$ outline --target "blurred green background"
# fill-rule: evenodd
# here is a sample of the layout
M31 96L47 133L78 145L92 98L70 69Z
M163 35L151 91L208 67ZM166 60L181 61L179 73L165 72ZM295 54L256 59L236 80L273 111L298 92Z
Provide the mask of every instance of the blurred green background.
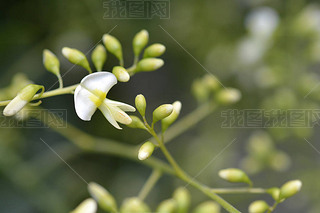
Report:
M143 28L149 31L150 43L160 42L166 46L167 50L163 57L166 65L156 72L138 74L128 83L120 83L111 90L110 97L133 105L135 96L141 92L147 98L149 113L160 104L180 100L183 105L181 116L185 115L199 105L191 93L191 86L194 80L200 78L208 72L218 77L224 85L238 88L242 93L242 99L237 105L224 107L215 112L190 131L176 138L168 147L182 167L191 175L195 175L215 157L219 155L197 178L212 187L230 187L234 185L220 180L217 173L221 169L229 167L239 167L250 173L255 185L263 187L280 186L290 179L302 179L303 185L301 193L281 204L275 212L287 212L294 213L307 212L316 213L320 211L319 199L320 195L320 162L318 124L311 128L221 128L222 122L221 111L229 109L320 109L319 75L320 59L320 10L317 1L291 0L286 1L270 0L222 0L212 1L170 0L170 19L155 17L151 19L104 19L103 1L76 0L64 1L17 0L1 2L0 54L1 70L0 86L4 88L9 86L12 78L18 73L25 73L34 83L43 84L48 90L56 81L55 76L45 71L42 62L42 50L47 48L55 52L61 61L61 69L65 84L69 85L79 82L86 73L83 68L75 67L69 72L72 65L62 57L61 48L67 46L87 52L109 31L121 41L124 51L126 66L130 66L133 59L131 43L134 35ZM48 128L0 128L0 212L12 213L17 212L68 212L88 196L87 187L40 139L45 141L87 181L94 181L106 187L115 197L119 204L125 197L136 196L151 170L134 162L104 155L83 153L64 138ZM101 113L96 113L91 122L83 122L76 116L71 95L46 99L41 106L48 109L67 109L67 121L88 133L98 137L115 139L130 144L138 144L148 138L148 134L132 129L116 130L105 120ZM153 208L162 200L170 197L175 188L185 184L175 178L164 176L145 201ZM247 212L248 204L257 199L266 199L271 205L272 199L266 195L229 195L224 197L243 212ZM195 206L208 198L189 187L192 192L192 205ZM110 54L104 70L110 71L117 62ZM257 28L254 20L262 20L262 25ZM236 142L219 154L236 137ZM7 99L6 95L0 94L2 99ZM156 151L156 157L164 157ZM9 90L0 90L4 93Z

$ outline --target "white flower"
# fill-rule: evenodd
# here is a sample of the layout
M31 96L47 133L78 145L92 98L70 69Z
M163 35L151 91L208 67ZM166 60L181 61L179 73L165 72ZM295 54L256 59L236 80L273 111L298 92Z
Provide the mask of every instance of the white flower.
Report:
M77 114L82 120L89 121L97 108L101 110L106 119L117 129L121 129L117 122L128 125L133 121L125 112L126 111L134 112L135 108L127 104L111 100L106 98L108 91L117 83L117 79L112 73L106 72L97 72L86 76L83 78L79 86L76 88L74 96L75 104L75 109Z

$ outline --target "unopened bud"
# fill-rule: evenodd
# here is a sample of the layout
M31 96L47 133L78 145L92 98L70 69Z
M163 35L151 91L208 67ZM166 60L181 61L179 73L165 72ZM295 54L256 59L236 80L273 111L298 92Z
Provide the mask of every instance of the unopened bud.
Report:
M131 123L127 125L128 127L133 128L138 128L143 129L145 130L146 128L143 122L136 116L130 116L130 117L132 121Z
M80 51L76 49L65 47L62 50L62 55L63 53L64 57L68 59L71 63L81 66L87 70L88 70L90 74L92 71L90 67L89 63L85 55Z
M118 39L108 34L104 34L102 39L104 44L108 51L114 55L121 61L123 60L122 52L122 48L121 44Z
M208 90L206 86L200 79L196 79L193 83L192 86L191 91L194 96L197 100L199 103L207 101L210 95L210 91Z
M166 48L164 45L157 43L155 44L153 44L146 48L144 52L144 56L142 57L147 58L155 58L160 56L165 52Z
M190 205L191 199L190 193L185 187L181 187L177 189L176 189L173 194L173 199L176 201L177 205L177 213L187 213Z
M228 88L221 90L218 92L216 97L218 102L222 104L226 104L226 105L235 103L239 101L241 97L241 95L240 91L234 88Z
M154 150L155 146L152 142L148 141L149 142L145 142L140 148L138 154L138 159L141 160L145 160L151 156Z
M112 71L112 72L120 82L128 82L130 80L130 76L126 69L120 66L115 66Z
M40 96L42 95L44 91L44 87L40 85L30 84L26 86L17 94L17 95L14 99L10 101L10 102L5 108L3 112L4 115L7 116L12 116L14 115L24 108L33 98L38 91L41 90Z
M252 183L250 179L249 178L246 173L239 169L233 168L229 168L227 169L221 170L219 171L219 175L221 178L226 180L230 182L237 183L241 183L239 182L250 184L248 185L252 185Z
M142 60L138 62L136 70L136 72L143 71L153 71L158 69L164 65L164 61L162 59L154 58L145 58L147 59L142 59Z
M46 69L51 72L57 76L61 75L60 74L60 63L58 59L55 54L53 54L50 50L46 49L43 52L43 63Z
M194 213L220 213L220 206L215 202L211 201L207 201L205 202L204 202L197 206L193 212Z
M202 80L203 80L203 82L209 90L215 91L220 88L221 84L220 86L219 80L216 77L211 74L208 74L204 76Z
M171 104L164 104L160 106L153 111L153 123L157 123L156 122L165 118L169 116L173 111L173 105Z
M133 40L133 48L135 56L139 56L139 55L144 47L145 47L148 42L149 38L149 36L148 31L144 30L142 30L136 34Z
M142 116L145 116L146 106L146 101L145 97L141 94L140 94L136 96L135 100L135 104L138 111Z
M96 213L97 209L97 205L95 201L93 199L89 198L89 199L84 200L78 207L71 212L72 213Z
M302 182L299 180L293 180L284 184L280 189L280 193L279 198L280 200L289 198L290 197L294 195L299 192L302 186Z
M102 209L109 212L117 212L117 205L115 200L113 196L104 188L98 184L91 182L88 186L88 190L91 195L97 202Z
M175 200L173 199L169 199L162 201L159 205L156 212L159 213L175 213L177 209L177 204Z
M100 44L99 43L93 51L91 57L93 63L97 71L101 71L103 68L103 66L107 58L107 53L103 45Z
M273 199L277 201L278 199L279 201L280 189L276 187L271 187L273 188L269 188L267 191L268 195L269 193Z
M137 197L133 197L131 198L127 198L123 203L121 207L120 213L146 213L151 212L148 206L142 201L138 198Z
M162 130L163 132L167 130L167 129L178 117L179 116L182 105L180 101L177 101L172 104L173 106L173 111L169 116L165 118L161 121L162 125Z
M257 200L257 201L252 202L249 207L249 213L262 213L266 212L269 208L269 206L265 201L261 200Z

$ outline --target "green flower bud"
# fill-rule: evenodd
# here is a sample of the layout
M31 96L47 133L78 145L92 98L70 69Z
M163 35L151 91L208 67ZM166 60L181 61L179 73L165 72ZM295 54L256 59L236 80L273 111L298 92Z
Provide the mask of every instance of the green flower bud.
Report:
M123 203L120 210L120 213L147 213L151 212L148 206L144 203L140 199L136 197L131 197L133 198L127 198Z
M145 160L149 158L152 154L154 150L155 146L152 142L148 141L149 142L145 142L140 148L138 154L138 159L142 161L143 160Z
M173 194L173 199L176 201L177 205L177 213L187 213L190 206L191 198L190 193L185 187L181 187L177 189L176 189Z
M280 193L279 198L280 200L289 198L290 197L294 195L299 192L302 186L302 182L299 180L293 180L284 184L280 189Z
M92 71L90 67L89 63L85 55L80 51L79 50L66 47L65 46L62 50L62 55L63 53L64 57L68 59L71 63L81 66L87 70L88 70L90 74Z
M276 187L273 187L269 189L268 188L267 193L270 194L275 201L279 200L280 190L280 189Z
M162 130L164 133L167 129L178 117L179 116L182 105L180 101L177 101L172 104L173 106L173 111L169 116L165 118L161 121L162 125Z
M13 100L11 100L4 110L3 113L5 116L12 116L14 115L23 109L33 98L40 89L41 91L39 95L41 96L42 95L44 91L44 87L41 85L29 84L22 89Z
M239 101L241 97L241 95L240 91L234 88L225 88L227 89L220 90L217 94L216 98L219 103L224 104L226 105L235 103Z
M140 94L136 96L135 100L135 104L137 109L141 115L141 116L145 116L146 106L146 101L145 97L141 94Z
M158 43L154 43L156 44L153 44L146 48L144 52L144 56L142 57L147 58L155 58L160 56L165 52L166 48L164 45Z
M164 61L162 59L154 58L145 58L147 59L143 59L137 63L136 72L143 71L153 71L158 69L164 65Z
M144 30L142 30L136 34L133 40L133 48L135 56L139 56L139 55L144 47L147 45L149 38L149 36L148 31Z
M204 202L199 205L194 209L193 213L220 213L220 207L216 202L210 201L206 201L208 202Z
M218 90L216 89L219 89L221 85L220 84L220 83L216 77L210 74L206 74L203 78L202 80L203 82L209 90L216 91Z
M97 209L97 205L95 201L93 199L89 198L89 199L84 200L76 209L71 212L72 213L96 213Z
M103 68L103 66L107 58L107 53L103 45L100 44L99 43L93 51L91 57L93 63L97 71L101 71Z
M118 39L108 34L104 34L102 39L105 46L108 51L117 57L120 62L124 61L123 60L122 52L122 48L121 44Z
M207 101L210 95L210 91L209 91L204 83L199 79L197 79L193 82L191 90L192 93L199 103L201 103Z
M257 200L257 201L252 202L249 207L249 213L262 213L266 212L269 208L269 206L265 201L261 200Z
M160 106L153 111L153 123L157 123L156 122L165 118L169 116L173 111L173 105L169 104L164 104Z
M98 184L91 182L88 186L88 190L91 196L96 200L100 207L102 209L109 212L117 212L117 205L115 200L113 196L104 188Z
M46 69L51 72L57 76L60 76L60 63L58 59L55 54L53 54L50 50L46 49L43 52L43 63Z
M169 199L162 201L159 205L156 212L159 213L175 213L177 209L177 204L175 200L173 199Z
M128 82L130 80L130 76L128 72L127 73L126 69L120 66L115 66L112 71L112 72L120 82Z
M219 175L221 178L226 180L230 182L236 183L240 183L240 182L249 184L251 187L252 183L251 180L249 178L246 173L239 169L233 168L230 168L222 170L219 171Z
M145 130L146 128L143 122L136 116L130 116L130 117L132 121L131 123L127 125L128 127L133 128L138 128L143 129Z

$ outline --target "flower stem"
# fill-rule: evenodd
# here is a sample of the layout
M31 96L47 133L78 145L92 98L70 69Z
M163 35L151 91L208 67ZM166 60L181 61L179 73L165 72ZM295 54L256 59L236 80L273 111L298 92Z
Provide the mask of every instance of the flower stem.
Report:
M218 194L240 194L244 193L257 194L263 194L267 193L267 190L262 188L212 188L211 191Z
M162 172L160 170L156 169L155 168L144 185L138 195L139 199L143 201L149 193L151 190L155 185L162 175Z

